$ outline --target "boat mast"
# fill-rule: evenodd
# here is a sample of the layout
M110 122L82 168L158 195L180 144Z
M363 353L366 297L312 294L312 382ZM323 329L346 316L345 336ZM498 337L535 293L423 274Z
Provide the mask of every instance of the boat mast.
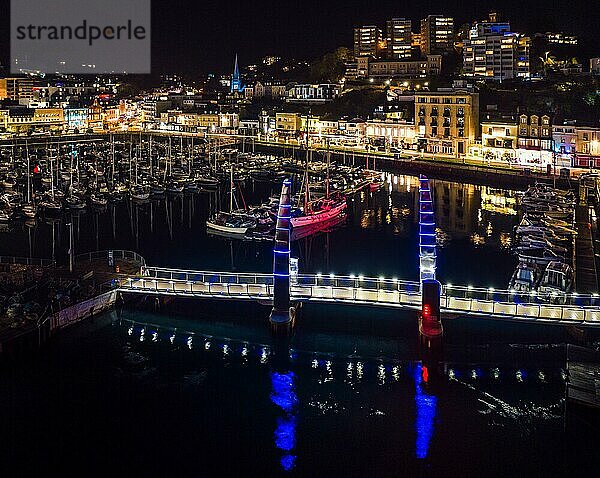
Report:
M79 186L80 180L79 162L79 158L78 155L75 155L75 151L73 148L72 153L72 155L76 157L75 163L77 175L77 180ZM59 179L59 171L57 171L57 183ZM59 159L58 165L58 169L60 169L60 161Z
M70 172L69 185L69 194L70 196L73 192L73 166L74 168L73 161L73 151L71 151L70 157L69 174ZM57 182L58 180L58 174L57 176Z
M308 210L309 198L309 162L310 164L309 154L311 154L309 146L309 120L310 116L308 113L306 121L306 157L305 174L304 183L305 181L304 202L304 213L306 214Z
M149 142L148 151L150 166L150 175L153 179L153 167L152 148L152 135L150 135L149 138Z
M130 135L129 154L129 184L131 188L132 180L132 139Z
M28 205L31 201L30 186L30 159L27 138L25 141L26 148L27 168L27 201Z
M190 154L188 162L189 176L192 177L193 156L194 147L193 140L194 139L192 135L191 139L190 152Z
M138 154L136 151L135 164L135 184L137 187L138 181Z
M327 139L327 160L326 181L326 198L329 199L330 193L330 146L329 139Z
M230 213L234 212L233 211L233 199L234 195L233 190L234 186L233 179L233 163L231 163L230 166Z
M49 149L50 153L49 159L50 163L51 186L51 195L53 202L54 200L54 180L53 176L54 176L52 164L52 149Z

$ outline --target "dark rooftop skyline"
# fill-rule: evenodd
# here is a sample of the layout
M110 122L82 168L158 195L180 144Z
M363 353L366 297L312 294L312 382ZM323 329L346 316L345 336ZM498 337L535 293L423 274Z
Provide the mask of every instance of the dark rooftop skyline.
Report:
M242 2L238 0L199 2L195 0L152 0L153 73L172 72L195 74L212 72L221 73L232 70L235 53L239 55L241 67L250 64L269 54L291 58L306 59L315 58L339 46L352 46L353 27L372 23L384 27L385 20L394 17L405 17L413 20L413 31L419 31L419 19L429 14L443 14L455 17L455 26L487 17L488 12L497 11L503 19L510 21L513 30L529 32L562 31L579 35L584 44L594 45L600 42L600 15L590 2L569 2L567 8L565 2L554 0L508 0L467 2L458 0L423 0L419 2L399 0L380 0L374 3L356 0L337 1L321 0L288 1L260 0ZM5 66L9 60L9 15L1 15L0 22L1 37L0 42L0 60ZM0 0L0 6L8 5L10 0Z

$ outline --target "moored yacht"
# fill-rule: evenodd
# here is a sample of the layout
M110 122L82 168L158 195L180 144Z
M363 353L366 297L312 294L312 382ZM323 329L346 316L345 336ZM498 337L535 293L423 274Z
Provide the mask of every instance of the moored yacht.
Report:
M573 288L574 276L573 269L567 264L557 261L553 261L548 264L538 287L538 293L545 295L563 296L566 294L571 292Z
M540 279L540 270L536 265L532 264L519 263L509 283L509 289L521 292L530 292L536 289L537 286Z

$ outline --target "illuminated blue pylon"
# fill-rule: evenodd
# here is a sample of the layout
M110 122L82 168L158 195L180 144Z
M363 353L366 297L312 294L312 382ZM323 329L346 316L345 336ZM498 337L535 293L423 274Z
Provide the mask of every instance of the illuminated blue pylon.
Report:
M420 183L419 192L419 246L420 268L420 281L431 280L436 280L436 229L433 204L433 199L428 179L422 174L419 179Z
M440 315L440 303L441 285L436 279L436 228L434 215L433 198L428 179L422 174L419 179L419 241L420 277L422 301L422 310L419 319L419 330L422 338L431 339L442 337L442 326Z
M286 178L283 182L278 209L273 255L273 275L274 293L273 312L271 315L271 322L289 322L290 318L289 314L290 304L290 236L291 214L291 180Z

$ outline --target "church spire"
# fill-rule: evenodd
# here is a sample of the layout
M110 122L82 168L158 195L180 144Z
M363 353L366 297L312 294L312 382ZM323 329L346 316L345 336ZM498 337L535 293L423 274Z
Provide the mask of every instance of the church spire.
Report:
M239 92L243 92L243 87L241 83L239 68L238 61L238 55L236 54L233 74L231 80L231 90L230 88L231 93Z

